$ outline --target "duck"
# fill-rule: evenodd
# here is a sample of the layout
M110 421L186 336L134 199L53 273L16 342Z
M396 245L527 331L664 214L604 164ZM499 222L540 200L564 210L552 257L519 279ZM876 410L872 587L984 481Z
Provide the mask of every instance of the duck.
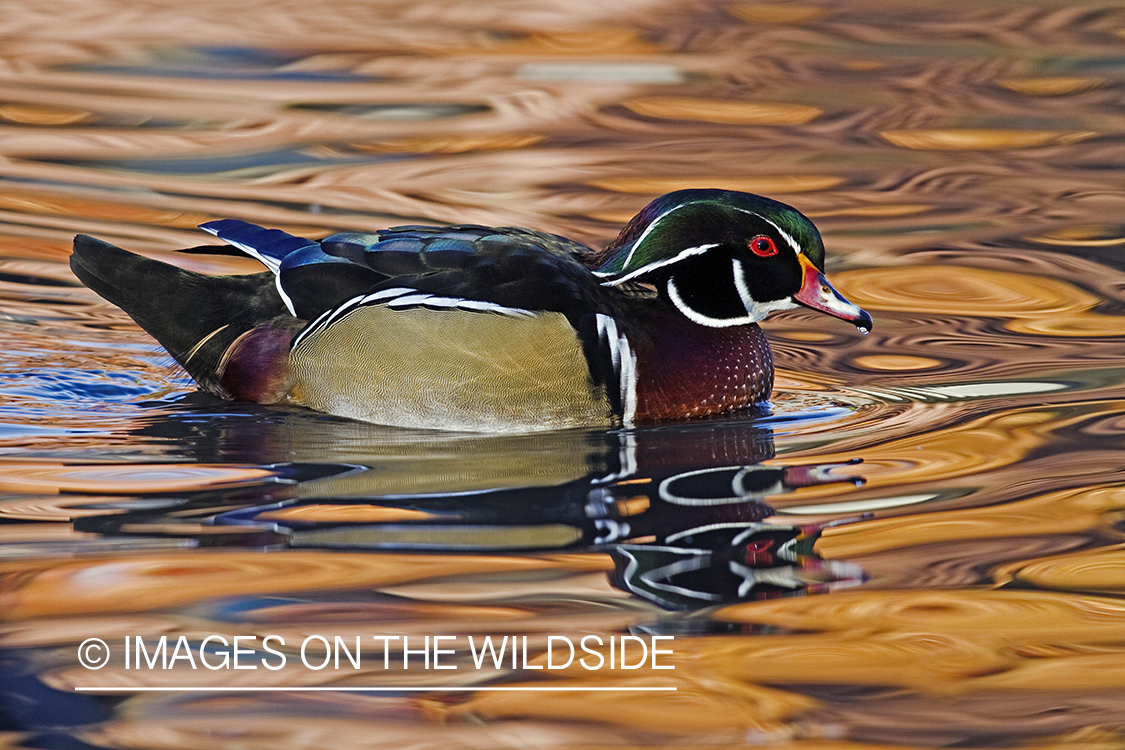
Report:
M775 369L770 345L758 323L771 313L802 306L854 324L865 334L872 326L871 316L836 291L824 275L824 243L812 221L791 206L751 193L703 188L674 191L650 202L600 251L553 233L515 227L405 225L372 232L343 231L315 240L231 218L199 225L226 245L191 248L185 252L240 252L258 260L266 270L246 275L205 275L125 250L85 234L75 237L70 265L80 282L123 310L169 352L203 391L228 400L303 406L324 413L398 427L493 433L586 427L622 427L727 414L769 401Z

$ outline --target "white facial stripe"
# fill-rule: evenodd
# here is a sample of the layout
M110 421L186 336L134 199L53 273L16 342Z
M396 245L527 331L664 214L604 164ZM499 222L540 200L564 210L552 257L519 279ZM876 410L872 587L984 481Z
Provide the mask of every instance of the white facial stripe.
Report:
M756 322L765 318L772 312L776 311L793 309L800 306L789 298L764 303L755 302L750 312L750 317Z
M741 300L752 322L758 322L767 317L770 312L795 308L800 306L789 298L767 302L759 302L753 299L745 280L742 263L735 258L733 261L734 281Z
M616 286L640 275L670 264L678 262L688 257L701 254L706 251L718 246L718 243L707 244L685 249L672 258L654 262L633 271L621 278L606 282L602 282L604 286ZM598 273L595 275L610 275L606 273Z
M689 307L682 298L675 285L674 279L670 278L667 284L667 291L672 302L688 319L700 325L717 328L752 323L761 318L756 319L749 316L725 319L714 318L704 315Z
M618 279L608 282L602 282L606 286L616 286L637 276L697 254L718 246L720 243L711 243L686 249L672 258L652 263L642 267ZM794 252L799 255L803 252L801 247L795 238L770 219L756 212L736 207L732 207L736 210L756 217L769 224ZM640 244L662 219L682 206L677 206L662 214L650 224L634 244L625 260L623 267L627 267ZM613 272L600 272L594 271L594 275L602 277L612 275Z
M750 297L744 281L736 272L735 282L739 292L740 298L747 310L748 315L732 318L715 318L701 314L689 306L680 294L672 278L668 279L667 289L670 299L680 312L693 322L710 327L724 327L758 322L767 317L769 313L780 310L794 309L800 305L787 298L764 303L755 301Z
M766 217L756 212L734 207L735 210L755 216L771 225L776 231L787 243L796 254L802 254L802 248L791 235L774 222Z
M648 235L651 233L658 223L671 213L689 204L680 204L666 211L654 219L634 243L622 266L623 268L628 266L632 259L634 253Z
M732 259L733 272L734 276L734 283L744 307L749 315L753 316L756 303L751 294L745 279L743 265L741 261L737 259Z
M745 487L745 481L749 476L757 474L763 469L768 467L750 466L745 466L735 476L732 481L732 485L739 497L745 498L753 496L759 498L771 495L780 494L784 494L786 490L783 482L779 479L765 489L752 490Z
M666 541L672 542L694 535L717 529L741 529L747 525L743 522L717 522L696 527L688 528L665 537Z

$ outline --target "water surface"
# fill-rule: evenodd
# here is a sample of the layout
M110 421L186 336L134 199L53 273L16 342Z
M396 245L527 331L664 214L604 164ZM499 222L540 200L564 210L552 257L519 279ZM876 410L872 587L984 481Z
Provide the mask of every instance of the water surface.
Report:
M1125 740L1125 495L1122 485L1125 193L1122 188L1125 10L1110 4L1062 1L733 3L298 3L82 3L10 4L0 22L0 571L0 731L11 746L32 748L651 747L765 745L808 748L993 747L1119 747ZM203 395L126 315L78 284L67 267L70 238L79 231L204 272L252 273L252 260L172 253L205 241L196 224L230 216L309 235L418 222L533 226L601 246L649 199L672 189L707 186L761 192L797 206L821 227L835 286L876 318L870 336L808 310L776 314L765 323L781 371L770 408L719 420L623 430L487 437L385 428L299 410L226 403ZM92 637L113 652L104 668L86 668ZM476 660L485 636L509 649L499 660ZM234 637L248 650L234 669Z

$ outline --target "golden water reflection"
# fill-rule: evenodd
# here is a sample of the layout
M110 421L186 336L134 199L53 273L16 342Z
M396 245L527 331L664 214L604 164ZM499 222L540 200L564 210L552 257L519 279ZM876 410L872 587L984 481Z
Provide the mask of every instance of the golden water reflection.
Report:
M875 310L901 310L938 314L1009 318L1008 328L1014 332L1058 336L1125 336L1125 326L1118 315L1099 314L1090 310L1101 302L1100 298L1060 280L978 268L962 268L946 265L843 272L836 276L837 285L859 304Z
M1122 481L1122 210L1120 8L1066 3L702 3L337 3L150 4L134 11L86 1L6 7L0 105L0 692L1 741L20 747L227 748L415 747L768 747L837 750L937 747L1116 748L1125 740L1125 634ZM255 272L250 260L173 252L210 241L195 225L228 215L310 236L408 223L527 225L602 245L655 194L700 185L768 193L813 216L825 239L828 275L844 294L876 316L870 335L803 309L766 320L779 367L769 412L686 426L496 438L387 429L290 409L221 403L200 395L126 315L76 284L66 265L72 235L82 231L205 273ZM82 668L75 653L84 640L232 637L284 636L286 668L247 670ZM310 635L368 638L451 636L459 670L301 668L297 644ZM673 670L543 670L552 636L674 636ZM742 486L738 520L665 502L660 491L719 467L770 480L759 498ZM721 539L722 528L749 530L769 503L772 527L826 522L788 566L755 567L777 539ZM464 640L489 634L528 639L528 663L471 668ZM138 687L414 687L422 692L139 693ZM487 692L501 686L676 687L676 692ZM491 541L493 549L418 548L441 535ZM652 567L630 571L608 534ZM117 689L110 697L75 692L92 683Z
M888 130L881 133L882 137L894 145L912 149L929 150L988 150L1022 148L1030 148L1054 144L1068 144L1095 137L1098 133L1066 133L1050 131L1021 130L948 129L938 130Z

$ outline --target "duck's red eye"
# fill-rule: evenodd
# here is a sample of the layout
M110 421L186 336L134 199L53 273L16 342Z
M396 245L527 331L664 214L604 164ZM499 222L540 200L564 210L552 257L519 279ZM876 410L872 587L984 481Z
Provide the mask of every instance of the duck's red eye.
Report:
M761 257L770 257L776 255L778 251L777 245L773 239L764 235L758 235L750 241L749 246L753 253Z

